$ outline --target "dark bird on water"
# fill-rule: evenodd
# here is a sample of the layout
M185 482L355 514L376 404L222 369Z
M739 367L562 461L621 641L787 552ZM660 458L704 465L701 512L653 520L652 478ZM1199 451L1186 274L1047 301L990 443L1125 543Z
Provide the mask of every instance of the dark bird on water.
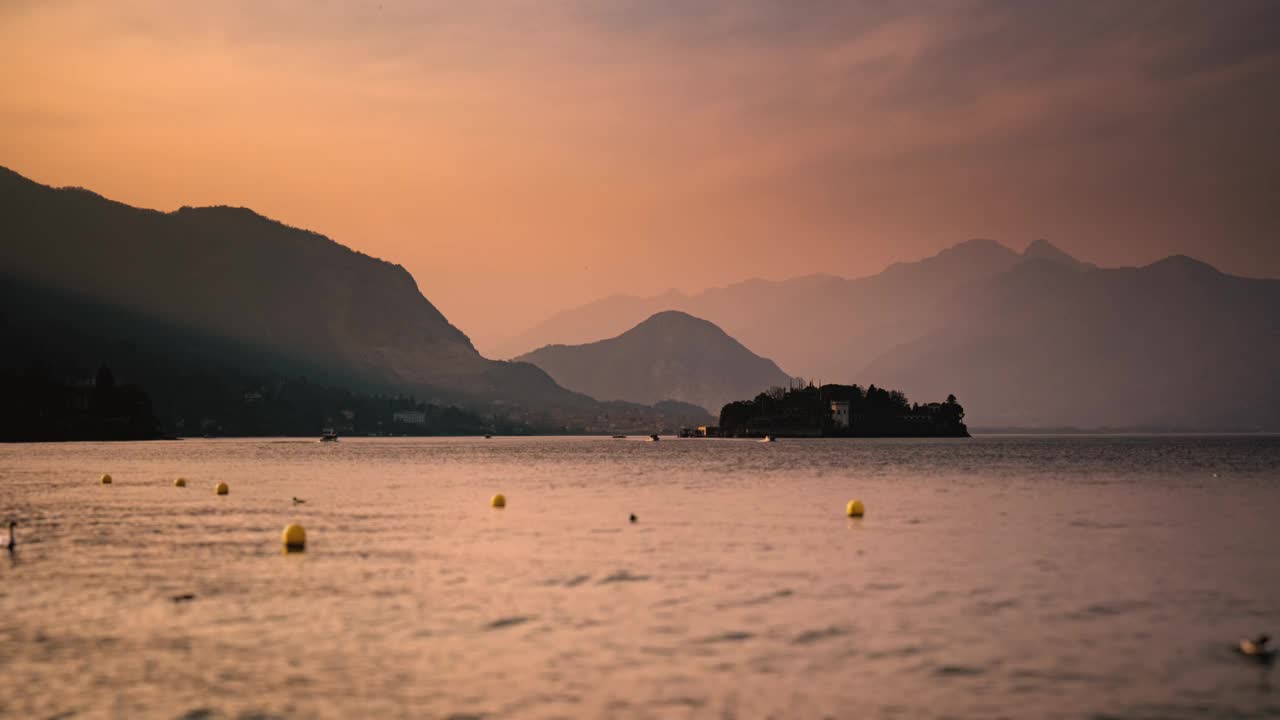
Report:
M294 505L300 504L304 504L306 501L297 497L293 497L292 500Z
M195 593L185 593L176 595L171 598L174 603L184 602L193 600L195 597Z
M17 523L16 521L10 521L9 526L9 535L7 549L12 553L16 548L15 530Z
M629 518L630 522L634 524L635 523L636 523L638 519L636 515L632 513Z

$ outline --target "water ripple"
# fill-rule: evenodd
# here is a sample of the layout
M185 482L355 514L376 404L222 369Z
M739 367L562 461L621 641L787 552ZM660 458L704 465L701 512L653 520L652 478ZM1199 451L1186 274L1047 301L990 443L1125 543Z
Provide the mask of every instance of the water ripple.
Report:
M651 578L646 575L638 575L632 574L625 570L622 570L611 574L600 580L598 584L604 584L630 582L637 582L646 581Z
M528 622L535 618L524 616L511 616L513 617L500 618L489 623L484 627L488 630L495 630L510 627Z

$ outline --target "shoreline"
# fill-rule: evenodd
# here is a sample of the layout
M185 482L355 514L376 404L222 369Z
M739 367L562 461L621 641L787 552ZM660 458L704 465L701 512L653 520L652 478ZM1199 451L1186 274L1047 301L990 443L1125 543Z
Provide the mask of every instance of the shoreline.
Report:
M1280 437L1280 431L1116 431L1006 430L994 431L974 430L968 436L874 435L863 436L799 437L774 436L779 440L793 441L862 440L959 440L984 438L1047 437L1143 437L1162 438L1185 437ZM301 435L226 435L209 437L199 436L184 437L176 436L125 439L111 438L86 438L31 440L0 440L0 445L41 445L83 443L110 443L177 442L189 440L282 440L320 443L319 436ZM619 438L609 434L587 433L559 433L555 434L521 434L484 436L472 434L411 435L353 435L340 437L339 441L432 439L473 439L480 440L509 439L646 439L648 434L635 433ZM674 434L660 435L665 440L712 441L737 441L747 443L759 443L759 437L703 437L681 438Z

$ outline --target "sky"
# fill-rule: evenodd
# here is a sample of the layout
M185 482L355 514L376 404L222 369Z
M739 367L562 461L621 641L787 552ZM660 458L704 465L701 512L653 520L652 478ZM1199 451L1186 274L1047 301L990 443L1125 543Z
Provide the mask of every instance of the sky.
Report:
M874 2L719 0L541 0L454 2L291 0L0 0L0 163L43 184L82 186L132 205L170 210L186 205L240 205L407 267L429 299L485 351L558 310L614 293L653 294L672 288L693 291L755 277L779 279L818 272L859 277L978 236L1019 248L1040 237L1101 266L1145 264L1181 252L1242 276L1280 276L1280 1Z

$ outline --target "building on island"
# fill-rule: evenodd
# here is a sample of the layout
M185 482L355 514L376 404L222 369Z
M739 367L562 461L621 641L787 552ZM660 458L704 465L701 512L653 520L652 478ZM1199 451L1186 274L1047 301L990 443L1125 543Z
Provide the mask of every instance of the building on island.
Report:
M709 426L703 425L696 428L683 427L679 429L678 436L682 438L700 438L717 437L720 435L718 426Z
M850 402L846 401L831 401L830 405L831 411L831 420L834 427L847 430L850 426Z

